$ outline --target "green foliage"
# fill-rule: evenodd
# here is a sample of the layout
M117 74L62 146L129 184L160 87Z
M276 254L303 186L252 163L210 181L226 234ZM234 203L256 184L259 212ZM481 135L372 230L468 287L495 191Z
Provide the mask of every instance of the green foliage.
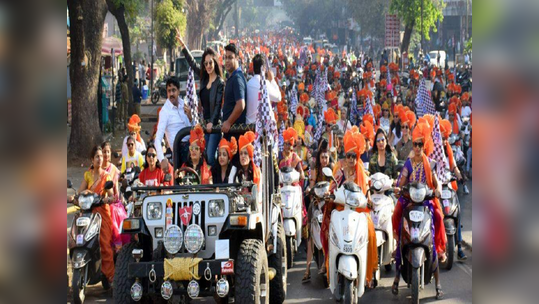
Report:
M472 38L471 38L466 42L465 49L465 53L472 53Z
M348 0L348 6L349 12L352 17L358 23L362 30L363 36L371 36L377 38L383 38L385 34L385 15L389 9L389 3L385 0Z
M429 33L431 29L435 32L437 32L437 22L443 20L443 15L442 10L445 5L442 0L392 0L390 7L390 11L397 14L405 26L408 25L415 24L415 26L421 35L421 8L423 4L423 33L425 40L430 40L430 36Z
M118 8L122 5L124 6L125 12L125 16L128 23L132 23L138 15L140 11L144 6L143 0L112 0L112 1L116 7L117 8Z
M182 34L185 32L186 24L186 18L184 13L182 13L183 1L177 0L163 0L156 5L155 12L155 26L157 42L162 48L173 48L178 46L178 43L176 39L176 29L179 29Z

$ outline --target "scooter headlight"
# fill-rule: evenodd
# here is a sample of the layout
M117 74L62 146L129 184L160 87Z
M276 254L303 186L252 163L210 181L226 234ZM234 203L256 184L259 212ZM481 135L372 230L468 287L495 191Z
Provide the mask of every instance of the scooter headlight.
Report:
M87 230L84 239L85 237L85 241L89 241L90 240L98 233L101 225L101 219L99 216L95 216L93 221L91 223Z
M322 185L318 186L314 188L315 195L319 198L323 198L325 194L329 191L329 183L325 183Z
M90 195L91 196L80 196L78 201L79 205L82 210L90 210L94 200L94 197Z
M409 193L410 193L410 197L414 203L419 203L423 202L427 193L427 189L426 188L422 188L418 189L418 188L411 187Z
M366 199L364 195L360 192L348 192L346 196L346 204L354 208L361 207L366 203Z

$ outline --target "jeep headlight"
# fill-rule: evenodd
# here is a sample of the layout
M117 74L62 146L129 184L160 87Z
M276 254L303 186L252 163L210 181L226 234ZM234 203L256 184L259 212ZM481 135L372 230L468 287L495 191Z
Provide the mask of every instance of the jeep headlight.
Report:
M220 199L216 200L210 200L208 204L208 213L209 217L222 217L224 214L225 209L225 205L224 200Z
M147 205L147 219L150 220L158 220L162 219L162 203L160 202L152 202Z
M186 229L184 239L185 247L189 253L195 254L196 253L201 249L204 243L204 234L202 230L199 225L193 224Z
M183 234L181 229L176 225L172 225L166 230L165 234L164 245L166 250L171 254L175 254L181 249L183 240Z

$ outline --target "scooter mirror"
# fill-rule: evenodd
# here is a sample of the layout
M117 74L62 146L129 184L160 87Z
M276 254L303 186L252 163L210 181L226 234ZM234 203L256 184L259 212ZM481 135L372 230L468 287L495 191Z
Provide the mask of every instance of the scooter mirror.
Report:
M329 177L333 178L332 170L330 168L326 167L322 169L323 174L327 177Z
M73 188L73 184L71 180L67 180L67 188L69 189Z
M105 189L108 190L112 189L114 185L115 184L111 181L107 181L105 184Z

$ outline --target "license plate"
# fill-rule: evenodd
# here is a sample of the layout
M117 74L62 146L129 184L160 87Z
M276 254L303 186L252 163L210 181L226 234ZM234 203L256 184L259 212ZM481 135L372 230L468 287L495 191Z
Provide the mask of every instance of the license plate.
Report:
M374 225L377 226L379 222L379 218L378 214L374 214L374 216L372 217Z
M413 210L409 212L409 216L411 221L415 222L419 222L423 221L424 217L424 213L420 211Z
M346 253L351 253L353 252L353 248L351 244L345 244L343 248L343 252Z
M231 261L227 261L221 262L221 274L234 274L234 261L230 260Z
M76 244L79 245L83 245L84 241L84 235L82 234L78 234L76 237Z
M451 196L451 191L449 190L443 190L441 195L442 199L450 199L452 195Z

